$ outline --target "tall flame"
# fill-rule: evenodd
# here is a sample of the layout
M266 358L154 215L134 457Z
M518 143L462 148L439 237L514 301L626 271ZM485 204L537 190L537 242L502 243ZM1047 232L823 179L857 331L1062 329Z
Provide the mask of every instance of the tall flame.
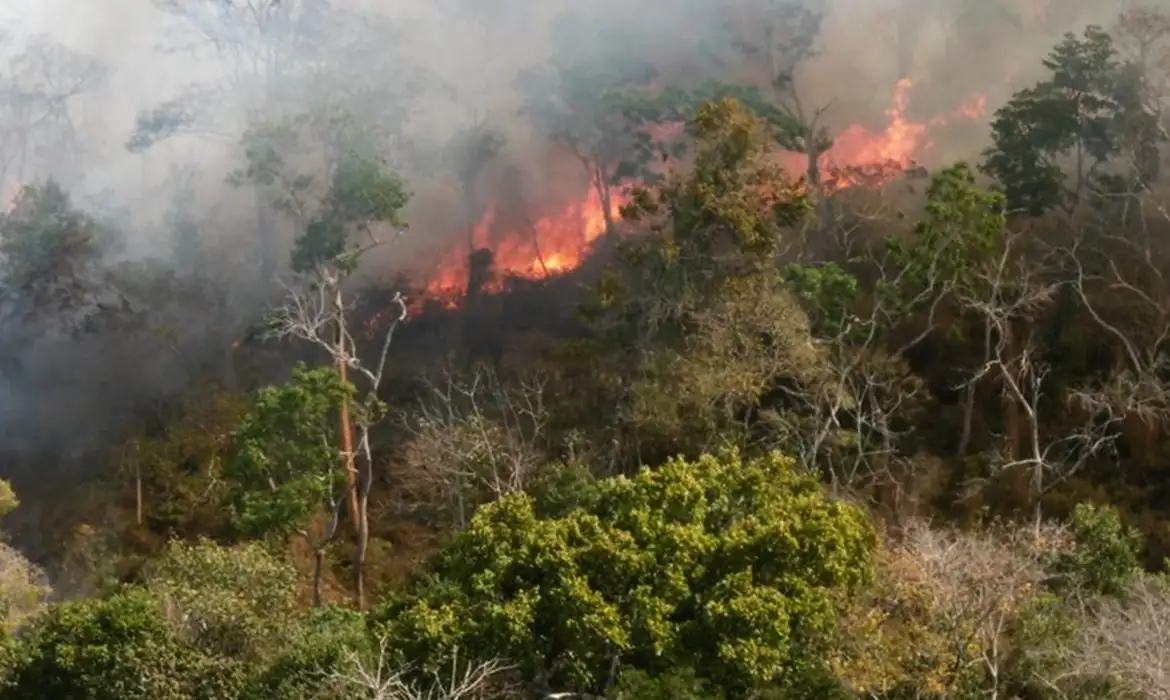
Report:
M883 131L875 132L860 124L851 124L833 140L832 146L821 155L818 161L818 168L825 177L824 186L831 191L864 184L877 185L888 183L899 173L915 166L915 160L934 145L926 139L929 129L945 125L955 118L974 120L981 118L986 111L986 97L976 94L950 113L937 116L927 122L913 122L906 117L913 81L903 78L896 83L890 105L884 112L888 123ZM805 172L807 155L788 152L780 157L788 171L798 174Z
M572 270L579 266L587 255L593 242L605 233L607 218L599 195L594 187L581 200L540 218L522 230L500 230L497 205L490 205L471 230L471 249L491 249L495 278L484 285L487 291L499 290L503 276L540 279ZM904 78L896 83L890 105L885 111L887 123L883 131L875 132L860 124L850 125L836 137L831 147L820 156L818 163L826 189L833 190L864 184L882 184L915 165L915 158L932 147L927 135L931 128L943 125L955 118L974 120L983 116L986 106L983 95L975 96L951 112L925 122L913 122L906 117L913 82ZM455 307L467 288L471 250L461 246L439 265L426 287L427 297ZM780 153L780 163L795 176L807 171L807 155L796 153ZM614 191L610 214L613 219L626 198ZM670 125L661 133L677 135L680 125Z
M599 192L592 186L584 199L567 205L555 212L537 219L526 230L499 232L497 225L498 209L496 204L491 204L471 230L471 249L491 249L493 256L492 268L497 277L486 284L487 291L498 290L503 277L539 279L567 272L576 268L583 262L592 244L607 231L607 216ZM469 250L461 250L450 254L426 286L428 297L453 305L466 290L469 273ZM618 218L618 209L628 198L614 189L610 194L610 221Z

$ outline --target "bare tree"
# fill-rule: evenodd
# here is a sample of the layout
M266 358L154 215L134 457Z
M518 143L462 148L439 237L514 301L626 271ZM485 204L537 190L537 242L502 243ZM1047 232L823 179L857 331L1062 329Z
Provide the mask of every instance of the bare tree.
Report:
M498 676L510 668L495 660L479 663L460 662L457 653L452 659L449 670L446 674L435 673L429 683L420 683L410 678L412 669L390 664L386 639L381 639L377 656L372 662L351 650L346 651L346 669L334 672L331 677L331 685L346 696L353 694L366 700L478 700L486 697L498 684Z
M1003 674L1011 652L1008 641L1009 628L1024 604L1039 593L1047 574L1045 565L1048 559L1067 539L1063 530L1055 527L1031 530L1008 529L989 533L964 533L936 530L919 521L904 531L902 550L918 567L923 580L934 592L936 622L954 644L957 665L975 665L983 671L985 695L992 700L998 700L1003 686Z
M903 360L905 354L938 329L936 317L954 288L934 260L925 267L916 288L909 283L913 270L886 255L873 261L871 269L879 288L905 290L906 298L895 303L876 292L865 306L850 298L838 298L809 311L814 325L811 343L818 353L816 380L784 389L799 408L788 414L770 415L784 445L806 468L825 473L834 489L849 490L881 484L894 487L901 498L899 470L912 464L898 449L910 430L908 416L925 394L925 388ZM857 244L842 237L844 258L871 257L850 249ZM921 310L914 327L906 327L906 308Z
M301 339L325 351L338 368L342 381L347 382L350 371L362 380L369 400L375 400L383 381L390 347L397 327L407 318L406 299L400 294L395 294L391 301L392 311L380 320L386 325L377 353L372 359L364 361L356 356L356 342L348 319L353 303L345 297L341 273L324 266L318 266L308 283L300 290L286 284L287 301L274 317L270 332L271 337ZM344 467L348 484L347 495L350 511L357 533L355 572L356 597L360 608L365 606L364 578L363 573L369 538L368 507L374 467L370 434L373 424L364 420L352 425L346 410L339 419ZM376 242L358 254L373 247Z
M1018 237L1012 237L994 262L980 274L981 283L963 294L963 305L980 316L984 329L985 362L973 372L965 386L969 389L982 381L995 382L1001 390L1005 432L994 466L998 471L1023 469L1029 474L1030 494L1035 510L1035 525L1039 529L1042 519L1042 502L1045 495L1085 466L1092 459L1111 454L1124 413L1101 398L1105 395L1099 387L1076 387L1065 390L1062 396L1053 395L1050 370L1033 335L1035 321L1049 308L1063 283L1050 274L1053 268L1045 269L1047 257L1038 260L1020 247ZM1080 414L1080 423L1067 431L1054 430L1044 423L1043 404L1052 399L1059 399Z
M467 381L449 375L442 386L433 386L415 413L406 416L406 423L412 435L405 451L406 466L423 499L438 497L448 505L459 529L464 528L477 504L524 490L535 470L546 461L548 454L547 437L548 409L544 404L545 380L540 376L527 377L507 387L489 368L478 368Z
M1160 243L1161 232L1151 230L1151 216L1145 199L1136 199L1138 211L1126 233L1117 234L1101 231L1098 250L1090 250L1082 237L1064 252L1073 273L1071 285L1085 310L1100 329L1116 342L1122 354L1122 364L1090 399L1123 415L1135 415L1150 424L1170 417L1170 389L1163 380L1168 368L1165 351L1170 340L1170 277L1164 263L1170 250ZM1160 205L1155 204L1157 216L1165 223L1170 223L1170 214Z
M1110 680L1127 696L1149 700L1170 700L1170 645L1165 644L1170 635L1170 591L1165 580L1159 577L1147 575L1138 578L1122 599L1108 599L1097 601L1091 607L1074 643L1059 652L1062 669L1050 683L1058 687L1070 681Z
M34 173L52 165L53 175L59 179L70 173L62 172L80 155L80 141L77 135L74 113L76 98L98 87L105 78L106 68L94 58L78 53L43 36L33 38L19 50L0 59L4 64L0 71L0 197L13 195L4 188L21 184Z
M905 524L896 540L881 554L878 588L858 606L859 628L873 633L856 634L846 642L847 657L861 659L861 663L842 663L843 678L856 689L877 698L896 690L917 690L929 697L949 697L974 682L989 700L1003 699L1006 672L1016 650L1011 645L1011 629L1026 605L1042 592L1049 560L1069 544L1067 532L1061 527L1025 528L1002 527L973 532L932 528L926 521L912 520Z

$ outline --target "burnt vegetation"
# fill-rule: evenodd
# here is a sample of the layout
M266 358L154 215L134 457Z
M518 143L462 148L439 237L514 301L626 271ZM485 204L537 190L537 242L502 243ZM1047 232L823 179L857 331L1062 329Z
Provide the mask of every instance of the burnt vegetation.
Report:
M0 517L0 699L134 700L607 698L961 700L1170 699L1165 635L1170 627L1170 472L1170 197L1163 170L1170 153L1170 17L1151 5L1066 34L1058 10L1041 19L972 2L960 21L1006 33L1060 27L1029 82L986 116L983 138L961 162L919 162L883 151L856 163L834 160L833 104L810 105L800 73L818 55L823 16L808 3L752 3L719 36L725 43L667 62L632 22L571 13L553 22L554 52L510 77L506 118L390 46L410 27L326 2L167 0L155 9L174 22L160 51L214 57L223 71L141 111L121 142L146 170L163 161L169 199L139 217L115 191L93 188L78 112L108 76L101 63L42 37L0 49L0 184L9 201L0 216ZM490 46L519 16L456 1L446 8ZM516 118L568 184L518 165ZM453 135L426 139L406 127L444 109L467 117ZM209 172L174 155L226 145L237 161ZM578 212L573 251L547 231L559 211ZM217 104L246 93L246 128Z

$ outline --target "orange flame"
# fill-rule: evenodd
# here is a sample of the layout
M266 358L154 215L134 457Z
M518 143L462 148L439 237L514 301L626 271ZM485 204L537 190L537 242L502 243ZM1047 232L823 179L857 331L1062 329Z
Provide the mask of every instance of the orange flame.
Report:
M605 209L596 188L591 188L583 201L568 204L559 211L536 220L527 231L511 231L500 234L496 227L497 207L491 204L472 230L472 248L492 250L494 278L485 285L486 291L498 291L505 277L540 279L568 272L578 267L587 255L592 244L605 233L607 226ZM468 250L450 254L426 287L427 297L454 306L466 290L469 271ZM617 219L619 207L627 201L627 197L618 191L610 191L611 219Z
M831 147L821 155L818 164L820 172L826 175L824 185L830 192L858 185L879 185L888 183L900 172L915 166L915 159L934 144L924 140L931 128L944 126L954 118L973 120L981 118L986 111L986 96L974 95L951 113L938 116L925 123L913 122L906 117L913 81L903 78L896 83L890 106L885 111L887 126L882 132L876 133L860 124L852 124L835 138ZM804 154L786 152L781 155L781 161L790 172L801 173L806 169L807 158Z
M501 231L497 223L497 206L490 205L471 231L471 248L492 250L494 278L485 285L485 291L499 291L505 277L541 279L571 271L583 262L593 242L606 232L606 217L600 197L594 187L582 201L564 206L560 211L541 218L523 231ZM913 82L904 78L896 83L890 105L885 111L887 125L883 131L876 132L854 123L838 135L829 149L821 155L818 165L825 176L825 187L831 191L858 185L880 185L893 179L899 172L915 166L915 158L933 145L926 138L930 128L947 124L953 118L978 119L985 113L986 99L981 95L974 96L952 112L923 123L912 122L905 115ZM467 289L470 250L463 249L453 253L437 268L426 287L426 298L456 307ZM808 157L799 153L783 152L778 155L781 164L796 176L805 172ZM613 219L627 198L614 191L611 206ZM663 126L658 136L678 136L682 124Z

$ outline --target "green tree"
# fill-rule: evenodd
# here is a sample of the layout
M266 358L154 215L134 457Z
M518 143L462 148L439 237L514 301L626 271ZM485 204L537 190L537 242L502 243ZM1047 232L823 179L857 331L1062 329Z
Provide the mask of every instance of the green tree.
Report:
M612 233L614 226L614 187L622 178L640 170L651 157L649 133L633 128L627 118L632 112L628 103L623 103L623 93L647 88L657 75L655 69L631 50L621 51L616 55L600 54L590 44L599 37L611 46L616 38L607 32L622 30L609 24L589 20L576 13L568 13L558 24L558 52L549 60L520 74L514 82L526 101L525 112L538 130L563 147L579 161L603 208L607 230Z
M292 379L287 384L265 388L259 391L254 405L239 428L236 438L236 455L224 472L234 485L233 521L242 534L257 537L271 535L303 537L315 554L314 603L320 605L320 591L326 548L336 535L349 490L344 473L337 468L342 458L338 448L336 415L344 403L363 416L364 408L353 404L353 387L342 383L333 368L309 369L301 365L294 368Z
M51 591L44 571L30 561L18 550L6 542L0 541L0 642L6 641L6 637L19 629L41 609ZM8 481L0 479L0 517L6 516L19 506L19 500Z
M133 478L135 490L135 522L156 531L186 537L198 533L221 535L226 530L225 496L222 479L224 463L230 459L233 435L250 406L250 397L246 394L230 392L212 384L192 387L175 412L164 415L167 426L161 434L138 437L127 441L119 452L119 467L125 477Z
M293 637L292 623L296 610L296 569L276 557L261 544L253 542L227 547L202 540L192 544L173 542L146 569L145 582L148 589L163 605L179 639L210 655L231 658L241 662L256 663L281 650Z
M985 152L984 170L998 180L1006 195L1009 210L1035 216L1052 207L1081 204L1103 189L1146 189L1155 175L1157 143L1164 139L1155 112L1150 112L1143 68L1119 60L1112 37L1099 26L1089 26L1081 38L1069 33L1042 63L1052 74L1033 87L1020 91L996 113L992 126L993 145ZM1116 159L1121 172L1109 172L1109 165Z
M319 700L325 691L331 690L332 678L344 668L353 655L364 655L373 650L365 616L353 610L331 606L316 608L289 621L288 628L292 635L282 639L278 654L260 667L250 677L238 700Z
M1061 589L1083 595L1121 596L1141 571L1139 556L1143 542L1137 532L1123 523L1117 509L1111 506L1099 507L1086 503L1077 505L1073 512L1072 529L1075 545L1058 563L1058 571L1062 574Z
M655 462L680 453L695 456L728 440L743 443L764 395L785 378L809 379L817 366L817 353L808 342L808 320L788 290L773 260L808 211L808 198L770 157L774 142L767 125L735 99L704 104L691 122L695 140L694 169L670 175L662 184L638 189L623 214L646 232L624 244L584 312L597 334L588 372L607 400L616 405L605 412L616 420L605 429L617 432L611 444L637 454L616 456L620 463ZM597 373L598 356L606 357L612 373ZM690 387L681 395L673 386Z
M118 241L116 233L105 228L74 206L71 197L57 182L51 180L42 184L25 186L10 208L0 216L0 297L3 310L0 322L6 325L32 320L45 314L64 321L70 330L78 329L100 309L97 297L102 289L101 274L104 256Z
M55 605L26 630L13 654L10 672L0 688L0 697L13 700L36 697L49 697L76 700L188 700L198 698L229 700L239 691L240 671L222 660L205 657L175 637L157 601L144 591L133 590L109 598L80 600Z
M377 136L345 110L325 110L306 114L253 133L248 165L234 176L237 182L250 182L269 188L277 207L294 218L300 228L291 255L291 269L297 277L294 286L285 286L289 296L285 307L270 317L263 333L270 337L305 341L328 354L341 384L350 385L351 373L363 382L367 403L375 405L395 329L406 317L406 302L399 292L393 296L389 312L377 320L385 329L380 348L371 360L364 361L357 356L354 332L347 315L352 303L342 287L364 255L407 228L400 215L410 196L404 183L379 153ZM338 454L347 489L346 506L356 537L355 592L359 605L364 606L363 567L369 543L368 507L373 465L369 436L370 423L353 420L348 401L338 405ZM305 170L295 157L296 149L324 152L319 171Z
M932 333L943 318L950 319L950 336L960 338L971 324L977 327L981 345L977 366L984 366L992 357L995 326L992 321L969 308L997 293L996 284L1011 284L1012 280L1003 278L1006 271L995 269L1010 245L1005 196L976 186L974 173L966 163L960 163L934 175L928 189L924 216L915 226L914 236L908 240L886 238L887 267L900 270L896 278L882 280L876 290L889 314L887 323L892 331L900 319L925 319L925 332ZM959 458L966 456L971 440L975 416L976 382L968 382L964 390L962 429L957 449Z
M687 666L736 697L766 683L798 683L823 669L822 644L834 628L839 604L870 578L874 533L862 509L828 499L815 479L797 474L790 460L777 454L747 461L732 453L690 462L679 459L629 478L621 477L598 481L596 498L558 517L541 517L532 498L518 493L481 508L468 528L440 553L429 573L410 590L389 601L380 614L387 634L405 658L434 665L458 648L476 656L514 661L528 678L553 687L604 693L621 669L636 669L657 675Z

